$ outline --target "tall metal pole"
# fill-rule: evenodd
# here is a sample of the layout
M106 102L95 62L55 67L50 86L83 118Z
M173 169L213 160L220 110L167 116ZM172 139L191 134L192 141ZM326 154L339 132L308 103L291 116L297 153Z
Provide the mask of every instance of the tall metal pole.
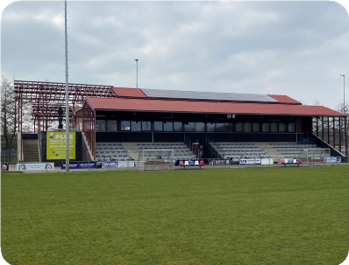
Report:
M327 133L328 139L327 143L330 144L330 118L328 115L327 119L327 123L328 127L327 125L328 129L327 127L328 131Z
M69 172L69 107L68 102L69 98L68 87L69 87L68 82L68 45L67 26L67 1L65 1L65 61L66 81L66 172Z
M138 63L139 59L134 59L136 62L136 88L138 88Z
M347 129L347 117L345 117L344 119L344 123L345 129L344 127L345 131L345 153L348 158L348 145L347 138L348 140ZM349 161L348 162L349 164Z
M322 125L322 139L324 142L324 116L322 116L322 123L321 121Z
M332 117L333 125L333 148L336 149L335 144L335 131L336 133L335 128L335 117Z
M341 137L342 130L341 127L341 117L338 117L338 122L339 132L338 130L339 136L339 152L341 152L341 144L342 146Z
M345 101L346 103L345 98L345 74L339 76L343 76L343 109L345 112Z
M344 133L345 141L345 151L347 157L348 155L348 148L347 143L348 145L347 141L348 137L347 132L347 116L344 119L344 123L345 129L344 127L345 135ZM344 94L343 101L343 113L347 115L348 115L349 113L344 113L346 112L346 108L344 107L346 107L345 92L345 74L339 76L343 76L343 96ZM348 158L348 162L349 164L349 160Z

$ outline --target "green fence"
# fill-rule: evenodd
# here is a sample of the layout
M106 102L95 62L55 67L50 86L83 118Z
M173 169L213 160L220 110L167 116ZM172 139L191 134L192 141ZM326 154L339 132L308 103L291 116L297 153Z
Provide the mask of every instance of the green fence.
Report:
M8 161L8 154L10 158L10 163L17 163L17 150L11 149L13 150L1 150L1 163L7 163Z

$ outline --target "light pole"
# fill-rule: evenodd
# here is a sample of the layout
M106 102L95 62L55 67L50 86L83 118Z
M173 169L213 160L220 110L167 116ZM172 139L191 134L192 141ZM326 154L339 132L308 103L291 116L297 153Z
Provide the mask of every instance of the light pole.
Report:
M134 59L136 62L136 88L138 88L138 63L139 59Z
M345 117L344 120L344 131L345 143L344 145L345 149L345 153L347 157L348 155L348 143L347 126L347 117ZM349 115L346 112L346 108L345 91L345 74L340 74L340 76L343 76L343 113L347 115ZM348 158L348 162L349 164L349 160Z
M345 74L342 75L342 74L339 76L343 76L343 101L344 99L343 104L343 108L345 112L345 102L346 104L345 97Z
M65 54L66 82L66 87L65 91L66 99L66 172L69 172L69 103L68 105L69 98L69 94L68 87L69 89L68 76L68 44L67 25L67 1L65 1Z

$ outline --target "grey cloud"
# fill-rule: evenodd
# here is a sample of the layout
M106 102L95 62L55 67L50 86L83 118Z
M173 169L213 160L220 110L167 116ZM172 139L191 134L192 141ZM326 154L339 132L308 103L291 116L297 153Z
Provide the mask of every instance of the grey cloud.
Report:
M347 13L343 7L333 2L78 2L68 2L69 18L69 43L70 81L79 83L108 84L131 87L135 85L135 58L139 58L139 83L140 87L183 90L287 94L297 99L303 98L306 102L313 102L317 99L328 106L335 107L342 94L328 93L334 88L340 90L342 82L338 74L349 74L348 61L349 49L348 45L349 23ZM63 21L58 19L63 16L63 2L16 2L4 10L2 21L2 72L14 76L20 79L61 81L64 76L64 34Z

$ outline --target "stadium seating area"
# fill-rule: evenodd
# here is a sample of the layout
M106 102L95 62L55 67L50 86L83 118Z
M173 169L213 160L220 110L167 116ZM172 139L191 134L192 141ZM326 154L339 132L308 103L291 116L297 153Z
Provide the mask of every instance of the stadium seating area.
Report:
M301 151L307 148L316 148L316 145L308 143L309 144L304 144L285 142L234 142L211 142L210 144L215 151L223 158L228 159L238 160L241 158L246 158L250 159L255 158L259 158L261 157L278 159L285 158L294 158L298 157Z
M237 160L241 158L242 157L251 158L255 158L268 155L264 152L263 152L261 148L259 147L254 143L247 143L227 142L214 142L216 143L211 143L211 145L223 158L228 159L232 158L233 160Z
M132 159L137 161L140 150L150 150L155 152L148 153L149 157L148 160L153 161L157 160L161 150L164 149L173 149L174 153L174 160L184 160L195 159L195 157L188 147L183 143L174 142L158 143L131 143L127 142L119 143L96 143L96 160L100 162L110 160L112 159L117 161L120 160L128 160Z
M157 157L162 149L173 149L174 153L174 159L177 160L195 159L195 157L191 151L190 150L184 143L172 142L168 142L164 143L123 143L124 146L127 151L132 158L136 160L138 159L138 155L141 150L153 151L155 151L149 154L148 152L149 157L149 161L153 161L158 159Z
M316 148L318 147L314 144L309 144L311 143L306 144L292 143L269 143L274 152L269 151L269 153L277 153L276 157L293 158L294 158L298 157L301 151L308 148Z
M298 158L301 151L307 148L316 148L316 145L312 144L283 142L211 142L210 144L212 148L216 153L216 157L221 157L225 159L230 159L237 161L242 158L246 158L250 159L263 157L266 158L273 158L277 160L292 158ZM134 160L138 160L138 155L141 150L153 151L155 152L147 152L147 161L158 161L162 149L172 149L174 152L174 160L191 160L196 158L187 146L183 143L174 142L158 143L131 143L125 142L121 143L111 142L106 143L96 143L96 161L99 162L112 160L117 161Z
M113 160L117 161L130 160L126 151L121 143L97 143L96 146L96 161L100 162L105 161Z

